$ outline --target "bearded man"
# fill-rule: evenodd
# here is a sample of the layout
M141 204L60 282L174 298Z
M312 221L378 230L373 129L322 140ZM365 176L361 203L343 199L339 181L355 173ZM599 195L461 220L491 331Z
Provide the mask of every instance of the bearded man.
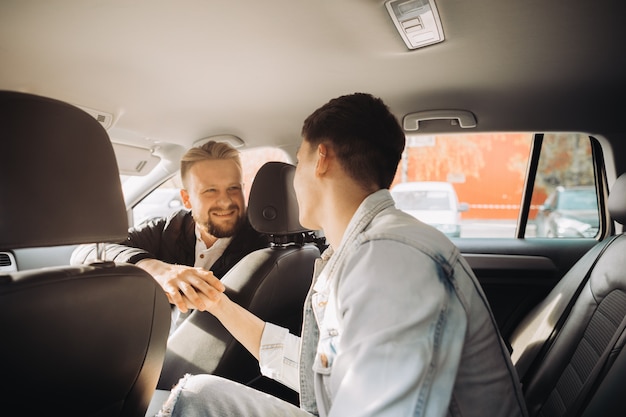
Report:
M192 148L181 158L180 172L183 188L180 193L185 208L165 218L160 218L130 229L127 240L118 244L105 245L105 260L132 263L150 273L164 290L170 302L174 307L172 329L193 309L205 310L201 295L211 287L207 282L213 277L221 278L224 274L248 253L269 245L268 237L254 230L248 222L242 182L242 168L239 152L227 143L209 141L201 146ZM95 245L81 245L72 253L71 264L87 263L96 259Z

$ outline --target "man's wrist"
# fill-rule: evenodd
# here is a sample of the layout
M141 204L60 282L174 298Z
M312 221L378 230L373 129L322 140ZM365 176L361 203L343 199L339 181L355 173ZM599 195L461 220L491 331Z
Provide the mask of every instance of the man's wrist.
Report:
M137 265L142 261L148 259L155 259L149 253L145 252L140 252L128 258L128 263L134 264Z

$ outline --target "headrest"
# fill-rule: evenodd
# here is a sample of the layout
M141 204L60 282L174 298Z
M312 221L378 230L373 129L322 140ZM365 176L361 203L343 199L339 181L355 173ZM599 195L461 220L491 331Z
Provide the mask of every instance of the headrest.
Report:
M0 90L0 142L2 146L0 159L0 250L86 243L119 242L127 237L128 223L117 165L111 142L105 130L97 120L79 108L57 100L29 94Z
M281 162L267 162L258 171L251 187L248 205L248 216L252 227L261 233L272 235L286 235L300 233L309 231L300 225L298 205L293 184L293 180L295 172L295 166Z
M623 225L626 225L626 173L622 173L617 179L611 188L610 191L607 204L610 215L613 220Z

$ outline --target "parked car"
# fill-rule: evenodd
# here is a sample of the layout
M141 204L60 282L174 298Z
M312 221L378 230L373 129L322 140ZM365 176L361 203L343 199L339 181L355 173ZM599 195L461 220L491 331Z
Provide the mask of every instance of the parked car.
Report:
M621 193L616 183L626 171L626 76L624 2L614 0L570 1L317 0L221 1L82 0L42 1L4 0L0 2L0 90L33 94L79 107L100 123L114 147L119 174L130 178L122 184L129 227L138 203L162 184L178 175L180 157L191 147L211 139L232 143L245 156L244 169L277 158L294 164L304 118L333 97L363 91L383 98L406 132L407 145L394 183L421 181L452 182L459 199L472 205L462 218L482 233L451 238L477 275L503 339L514 347L512 356L524 381L525 396L534 417L540 405L549 404L540 412L547 417L567 415L615 415L622 412L626 372L615 368L603 373L581 403L572 399L582 388L566 385L577 378L560 378L563 368L571 369L573 351L583 350L573 365L589 363L584 346L605 346L612 337L595 338L597 326L583 334L566 332L571 350L557 360L551 355L560 349L538 349L548 355L527 368L521 365L518 333L532 315L567 301L576 288L567 272L582 259L585 271L600 244L623 234L623 219L609 210L608 197ZM597 223L569 223L583 231L578 239L535 239L535 212L557 184L568 184L582 177L597 196ZM0 247L4 264L0 274L0 288L15 275L69 264L73 245L45 245L33 240L27 244ZM170 343L167 347L167 368L195 373L207 368L208 347L217 337L215 328L195 327L195 334L177 342L195 352L182 354ZM47 172L21 165L22 172L2 179L11 190L22 190L24 198L16 199L24 208L34 206L28 201L57 184ZM608 298L614 308L595 308L604 296L589 300L589 311L618 312L611 322L574 314L562 327L555 311L540 321L549 332L602 323L621 323L623 300ZM58 340L89 342L73 325L87 322L77 313L66 322L62 340L50 328L36 335L38 352L47 356ZM297 403L296 392L273 385L253 365L238 363L228 368L255 374L247 384ZM18 304L11 334L3 333L3 343L32 332L21 320L31 316L28 303ZM104 179L98 179L59 198L67 208L101 186ZM2 137L4 168L16 168L8 135ZM74 308L73 300L56 296L43 299L57 308ZM41 380L38 372L22 373L51 389L61 386L56 378ZM538 367L547 378L539 394L531 376ZM94 150L77 147L70 152L74 160L86 160ZM18 224L0 204L0 225ZM74 227L85 213L66 220L65 230L81 234ZM5 361L26 367L34 358L6 357ZM64 399L64 410L81 402L79 394ZM35 226L24 220L18 236L28 236ZM13 385L16 374L0 372L5 387ZM41 397L29 383L25 383L32 404ZM296 317L302 310L296 307L280 312L283 317ZM34 217L45 217L50 209L43 203ZM25 118L34 126L43 125L45 118ZM37 139L62 140L40 131ZM614 264L626 270L623 257L615 256ZM35 174L39 180L35 188L25 185ZM55 163L61 153L57 148L48 157ZM415 15L426 9L432 14L416 20ZM617 364L626 353L616 348ZM574 369L571 374L589 374L589 370ZM155 376L162 372L160 362L152 371ZM64 172L58 163L49 172ZM253 172L243 186L248 191ZM3 408L10 416L22 414ZM552 290L561 294L557 303Z
M410 214L420 220L435 227L445 234L450 237L461 237L461 213L467 211L470 206L466 203L459 203L457 195L452 184L446 182L428 181L420 182L401 183L396 185L391 189L391 193L396 203L396 207Z
M547 198L544 204L540 207L535 221L537 226L537 235L548 237L595 237L598 232L599 222L598 206L595 186L564 187L560 186Z

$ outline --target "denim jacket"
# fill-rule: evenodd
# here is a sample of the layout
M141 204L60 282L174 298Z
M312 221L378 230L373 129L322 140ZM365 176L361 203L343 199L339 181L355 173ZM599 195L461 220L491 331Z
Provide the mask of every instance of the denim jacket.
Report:
M474 416L507 417L527 415L518 379L507 349L500 336L486 299L472 271L451 241L435 229L396 209L388 190L380 190L366 198L355 213L336 252L330 246L316 264L313 283L305 302L302 338L297 337L274 325L266 324L261 343L260 363L263 374L276 379L299 391L301 408L313 414L323 416Z

